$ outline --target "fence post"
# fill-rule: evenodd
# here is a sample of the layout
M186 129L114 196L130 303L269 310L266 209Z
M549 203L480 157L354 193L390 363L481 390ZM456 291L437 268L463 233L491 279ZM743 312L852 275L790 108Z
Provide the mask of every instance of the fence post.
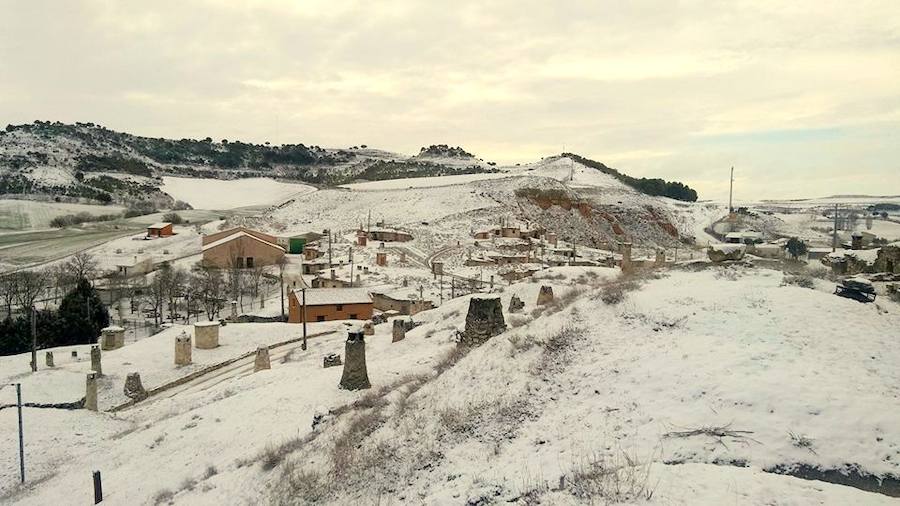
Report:
M96 504L102 502L103 498L101 478L101 474L100 471L93 471L94 502Z
M24 446L23 429L22 406L21 387L21 383L16 383L18 420L19 438L19 450L20 472L20 476L21 484L25 482Z

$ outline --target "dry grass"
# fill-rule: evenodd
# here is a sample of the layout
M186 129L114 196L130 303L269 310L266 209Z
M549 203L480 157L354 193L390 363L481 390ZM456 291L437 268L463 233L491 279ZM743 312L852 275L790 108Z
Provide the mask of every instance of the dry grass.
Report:
M577 463L568 474L561 478L561 488L565 488L575 497L582 501L593 502L599 500L605 502L631 502L651 499L654 489L650 484L650 461L640 465L635 459L622 452L618 458L610 459L598 454L594 454Z
M163 489L156 493L153 499L153 505L158 506L165 504L172 504L175 494L171 490L167 489Z
M809 289L815 289L815 283L814 279L810 276L806 275L785 275L782 281L781 286L786 286L791 285Z

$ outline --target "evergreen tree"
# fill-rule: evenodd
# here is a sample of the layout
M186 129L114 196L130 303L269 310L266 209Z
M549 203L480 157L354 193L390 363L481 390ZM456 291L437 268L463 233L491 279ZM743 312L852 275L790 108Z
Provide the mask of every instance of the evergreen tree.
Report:
M62 299L58 311L58 323L60 327L60 334L55 345L86 344L95 343L100 334L101 329L109 325L110 319L108 311L100 299L96 291L86 279L81 278L77 283L75 288Z
M788 241L786 246L787 250L792 257L795 260L800 256L807 253L807 247L806 243L796 237L791 237Z

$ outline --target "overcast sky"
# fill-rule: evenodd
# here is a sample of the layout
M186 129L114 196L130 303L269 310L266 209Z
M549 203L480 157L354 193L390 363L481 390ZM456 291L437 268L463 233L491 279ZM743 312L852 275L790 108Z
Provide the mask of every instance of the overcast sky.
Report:
M421 146L436 143L460 145L484 159L505 163L532 161L567 149L633 174L686 181L706 198L727 197L728 167L735 165L737 198L802 197L847 193L900 194L900 4L899 0L614 1L557 2L516 0L485 2L297 0L218 1L208 0L142 1L0 0L0 123L23 123L35 120L90 121L139 135L301 143L338 148L361 144L412 154Z

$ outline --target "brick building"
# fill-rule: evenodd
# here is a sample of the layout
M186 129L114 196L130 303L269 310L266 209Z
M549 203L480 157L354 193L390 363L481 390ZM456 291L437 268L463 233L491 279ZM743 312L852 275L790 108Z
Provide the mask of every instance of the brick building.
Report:
M250 268L274 264L285 255L285 249L276 243L277 239L273 236L242 227L232 229L202 237L203 263L221 268L228 268L235 266L239 268Z
M365 289L351 288L311 288L306 290L306 318L308 322L342 320L366 320L371 319L373 312L373 303L369 294ZM289 314L288 323L303 323L302 305L303 297L301 290L293 290L289 295Z

